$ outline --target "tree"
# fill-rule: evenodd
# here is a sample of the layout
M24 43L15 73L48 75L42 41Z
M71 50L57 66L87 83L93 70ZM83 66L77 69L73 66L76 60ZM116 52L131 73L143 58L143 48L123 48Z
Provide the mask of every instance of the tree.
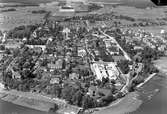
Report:
M48 61L49 60L46 59L42 60L40 65L43 66L47 66L48 62Z
M123 73L126 74L128 73L130 69L128 65L129 65L129 61L125 60L122 60L118 62L118 65Z
M54 88L54 93L56 97L60 98L61 97L61 93L62 89L59 85L55 85Z
M87 95L86 95L83 97L82 106L84 109L88 109L89 107L89 98L91 98Z
M138 76L134 81L133 79L133 83L136 85L141 83L144 82L144 77L142 76Z
M100 86L102 82L101 80L96 80L98 86Z
M82 104L82 98L83 94L79 89L74 95L72 99L73 104L79 106L83 105Z
M13 56L14 58L17 57L20 52L19 48L15 49L13 52Z
M112 91L109 95L103 98L102 97L102 101L108 104L115 100L114 95L113 97Z
M35 71L35 77L40 80L42 78L43 70L41 69L39 69Z
M50 108L49 112L50 110L50 112L54 112L58 110L59 108L60 107L56 104L54 104L54 107Z
M20 82L18 80L14 79L13 80L13 85L12 89L18 89L18 87L20 84Z
M8 72L4 72L3 79L4 82L8 84L10 79L12 79L12 72L10 71L6 71Z
M0 50L5 50L5 46L4 45L0 45Z
M6 49L5 52L7 54L11 54L11 51L8 49Z
M69 102L71 105L72 103L72 98L76 91L75 88L71 87L67 85L68 86L65 86L62 90L62 98Z
M116 98L122 98L124 95L124 93L120 92L119 91L116 95Z
M84 109L93 108L97 107L97 101L89 96L90 95L85 95L83 98L82 102L82 106Z
M29 83L26 83L22 85L23 89L22 87L22 91L26 92L30 90L30 86Z

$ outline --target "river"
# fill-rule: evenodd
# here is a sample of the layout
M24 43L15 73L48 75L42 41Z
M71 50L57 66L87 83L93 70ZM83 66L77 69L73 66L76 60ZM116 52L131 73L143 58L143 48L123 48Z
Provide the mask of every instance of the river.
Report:
M130 94L130 96L125 97L124 100L123 100L119 103L106 109L96 112L94 113L97 114L167 114L167 75L167 57L164 57L159 60L158 59L155 63L162 72L164 72L163 74L154 76L151 80L150 80L136 92L134 94ZM166 72L166 76L165 74Z
M150 92L151 91L155 94L149 97L152 97L152 99L148 101L149 100L146 99L150 99L150 98L145 99L147 100L146 102L144 102L138 110L132 113L133 114L167 114L167 107L166 107L167 105L167 57L162 57L162 58L156 61L155 63L160 70L166 74L166 75L160 76L155 77L153 80L151 80L150 84L147 84L145 88L144 86L141 90L142 95L144 95L141 97L145 98L149 96L150 95L152 94L148 93L148 96L147 94L143 94L143 91L147 91ZM156 93L156 90L158 90L160 91Z
M144 102L143 103L140 107L139 109L138 109L134 112L131 114L166 114L167 112L167 106L166 108L167 104L167 78L165 77L166 78L162 77L164 78L160 77L162 78L158 77L155 77L154 80L151 80L150 84L145 84L147 85L143 88L142 89L140 95L141 93L141 98Z

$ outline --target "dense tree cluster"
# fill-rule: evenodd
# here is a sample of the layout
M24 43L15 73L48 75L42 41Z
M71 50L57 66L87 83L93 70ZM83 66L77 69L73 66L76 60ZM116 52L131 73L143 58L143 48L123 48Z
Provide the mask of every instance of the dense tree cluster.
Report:
M31 12L34 14L44 14L48 12L44 10L43 10L35 10Z
M30 49L27 47L23 47L21 51L21 53L19 52L20 55L19 56L18 58L16 54L16 56L15 60L12 62L15 62L15 64L12 69L13 69L13 71L18 73L19 76L20 74L22 81L22 82L26 80L26 81L30 79L30 81L32 77L33 78L36 76L33 73L35 64L37 60L41 53L42 52L34 52L34 50ZM3 75L4 79L3 81L9 85L8 80L12 81L17 81L11 77L13 76L11 75L15 75L12 73L13 72L7 71L8 72ZM26 84L25 85L25 88L26 86L27 88L26 83L25 81L22 85ZM35 57L37 58L33 58L33 56ZM15 82L11 83L13 84ZM29 83L28 81L27 84Z
M0 12L9 12L16 11L16 9L15 8L11 8L9 9L1 10Z
M33 31L39 26L37 25L31 25L23 26L25 25L17 27L16 27L13 29L9 31L8 32L7 37L12 38L18 38L23 39L24 37L29 38L30 38L30 36L32 32Z
M25 43L29 45L45 45L47 41L46 40L36 39L30 39L25 42Z
M123 74L125 74L129 73L130 70L129 65L129 61L125 60L122 60L117 63L117 64L120 69L121 70Z
M5 85L6 88L15 89L17 90L27 92L25 91L30 91L30 88L33 88L37 83L34 81L28 78L26 79L21 80L23 81L12 78L12 72L8 71L6 72L4 72L3 77L3 81Z
M113 32L116 34L114 34L117 41L124 50L128 53L131 58L135 56L136 55L136 51L134 50L134 46L132 44L128 43L127 43L125 38L122 38L122 37L118 30Z
M98 10L101 8L102 8L102 7L96 4L90 4L92 5L88 5L88 10L89 12L93 11Z
M89 14L85 16L73 16L72 18L68 19L68 21L71 20L81 20L79 19L92 21L94 20L99 21L107 21L115 19L121 19L133 22L135 22L135 18L123 15L114 15L114 13L112 12L108 13L102 14ZM99 7L100 9L100 6L97 7L96 5L97 9ZM94 5L93 6L94 8Z

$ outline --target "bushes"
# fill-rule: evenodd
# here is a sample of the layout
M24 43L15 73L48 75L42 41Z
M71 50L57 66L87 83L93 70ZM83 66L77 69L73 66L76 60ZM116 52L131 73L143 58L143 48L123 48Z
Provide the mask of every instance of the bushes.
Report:
M122 15L120 15L119 18L122 19L123 19L134 22L136 20L134 18Z
M59 108L57 104L54 104L54 107L50 108L49 112L56 112Z
M93 108L97 107L97 101L88 95L85 95L83 98L82 102L82 106L84 109Z
M16 27L8 32L7 37L14 38L18 38L23 39L21 38L25 37L29 38L33 30L34 31L37 27L39 25L30 25L24 26L25 25Z
M88 11L90 11L90 12L95 10L99 10L101 7L102 9L102 7L96 4L92 4L88 6Z
M122 61L124 60L118 62L118 66L121 70L123 74L127 74L128 73L130 69L128 65L129 65L129 61L126 60Z
M1 10L1 12L7 12L16 11L16 9L12 8L4 10Z
M0 50L5 50L5 45L0 45Z
M34 11L36 10L32 11L33 14L44 14L48 12L44 10L42 10Z

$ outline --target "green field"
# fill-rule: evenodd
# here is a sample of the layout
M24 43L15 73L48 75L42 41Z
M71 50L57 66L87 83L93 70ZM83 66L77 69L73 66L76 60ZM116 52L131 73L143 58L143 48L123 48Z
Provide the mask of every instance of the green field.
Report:
M55 1L57 0L1 0L0 2L3 3L17 3L30 4L34 4L45 3Z
M152 19L166 17L166 14L163 12L167 10L164 8L154 8L149 10L138 8L132 7L128 7L129 5L134 6L132 5L139 7L143 6L144 8L144 4L148 6L153 4L150 1L146 0L126 0L126 3L125 0L91 0L89 1L98 2L116 2L123 3L124 5L123 7L122 5L112 9L112 6L110 5L104 7L106 8L100 9L102 10L98 12L101 12L106 13L106 11L108 12L113 11L117 13L117 15L123 15L131 17L138 19L139 18L148 18ZM16 11L10 12L5 12L0 14L0 30L6 30L11 29L17 26L22 25L32 24L36 23L40 23L44 15L39 14L35 14L35 15L31 13L33 9L34 10L43 10L41 7L33 6L35 7L13 7L17 10ZM50 2L55 1L57 0L1 0L0 3L15 3L32 4L36 4ZM54 7L50 7L43 9L45 10L55 12L56 14L57 10L56 7L52 6ZM5 8L0 8L0 10L3 10Z
M91 2L91 1L96 2L107 2L105 3L110 2L118 2L123 3L127 5L134 6L132 5L136 6L140 5L141 6L147 6L152 5L154 4L149 1L151 0L87 0ZM10 2L15 3L19 3L34 4L45 3L49 2L58 1L64 1L62 0L1 0L0 2L3 3L9 3Z

